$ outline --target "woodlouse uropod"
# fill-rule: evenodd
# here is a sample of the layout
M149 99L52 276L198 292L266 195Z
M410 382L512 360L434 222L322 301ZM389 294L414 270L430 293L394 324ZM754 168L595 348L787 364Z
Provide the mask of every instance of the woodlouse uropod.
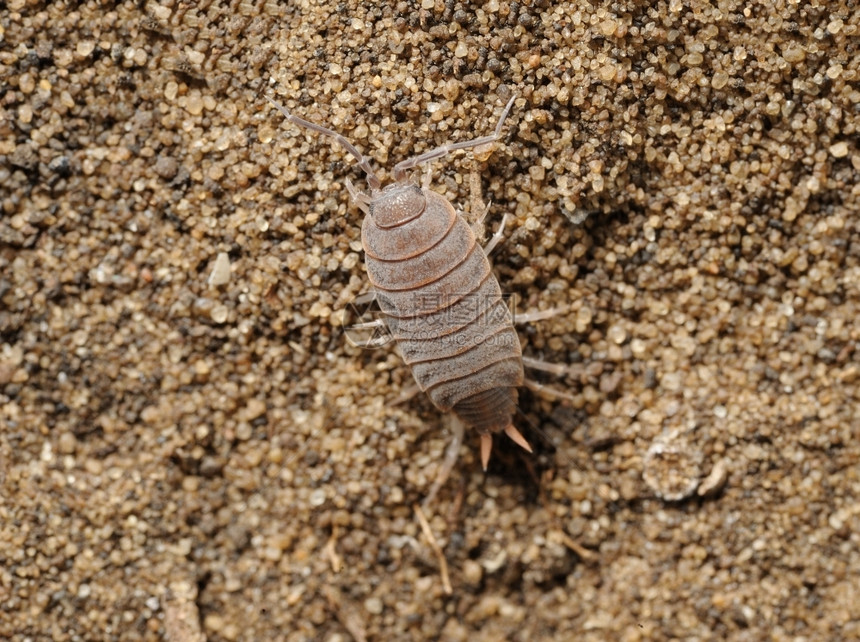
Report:
M384 187L367 160L345 137L335 131L296 116L267 96L290 123L333 138L353 157L366 176L370 194L359 192L347 178L348 193L366 215L362 225L362 239L367 273L388 328L418 384L440 411L453 413L467 426L477 430L481 438L481 461L486 471L492 448L492 435L503 431L516 443L531 453L531 447L512 422L518 399L517 388L524 383L523 357L511 313L503 301L500 286L473 229L444 197L429 189L429 174L420 187L408 178L408 171L455 151L495 143L516 97L508 100L493 134L466 141L444 145L395 164L392 183Z

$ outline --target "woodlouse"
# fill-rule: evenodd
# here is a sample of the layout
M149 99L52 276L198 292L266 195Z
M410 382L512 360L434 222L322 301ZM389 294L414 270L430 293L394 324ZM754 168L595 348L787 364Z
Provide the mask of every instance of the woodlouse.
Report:
M347 180L348 193L366 214L362 227L362 238L367 272L388 327L417 383L440 411L453 413L468 427L476 428L481 438L481 461L486 471L492 448L492 434L503 432L530 453L532 448L511 422L519 399L517 389L524 381L523 360L511 313L503 301L501 290L486 254L471 227L446 198L430 190L426 179L420 187L408 179L408 171L457 150L492 144L500 138L501 128L516 98L509 99L492 135L438 147L394 165L393 182L384 188L365 157L342 134L291 114L285 107L268 98L289 122L333 138L354 158L365 173L370 194L361 193Z

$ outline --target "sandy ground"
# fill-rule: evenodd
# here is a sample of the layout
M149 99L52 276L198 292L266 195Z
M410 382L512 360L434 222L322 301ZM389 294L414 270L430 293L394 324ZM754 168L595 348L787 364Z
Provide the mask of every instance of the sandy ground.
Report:
M0 12L0 638L15 640L587 640L847 640L860 638L860 327L860 148L860 12L849 2L470 3L438 0L383 3L382 9L355 2L52 3L10 0ZM274 95L297 114L338 129L383 172L414 153L491 132L506 100L518 97L493 155L461 153L433 164L433 187L470 213L470 174L479 175L492 231L507 212L505 240L493 258L500 282L522 312L564 307L564 313L521 329L525 354L568 367L563 377L537 372L533 378L564 395L550 400L524 388L518 424L537 450L532 456L501 439L487 475L479 467L476 435L468 435L454 471L433 502L416 510L433 485L453 429L422 395L396 405L412 378L391 346L367 351L348 345L343 328L351 300L367 290L360 241L361 212L349 202L344 180L363 178L343 149L283 121L263 95ZM220 252L229 260L229 281L210 283L214 269Z

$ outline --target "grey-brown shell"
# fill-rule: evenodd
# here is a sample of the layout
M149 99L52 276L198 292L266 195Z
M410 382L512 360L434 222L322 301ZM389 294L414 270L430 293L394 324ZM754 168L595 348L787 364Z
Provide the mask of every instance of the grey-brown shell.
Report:
M501 291L487 258L469 226L443 197L429 190L421 190L425 205L419 215L393 226L389 217L382 226L375 218L376 208L365 219L362 229L367 271L388 326L416 380L438 408L456 413L466 424L486 434L503 430L511 423L517 400L517 388L524 381L520 346L510 313L502 300Z

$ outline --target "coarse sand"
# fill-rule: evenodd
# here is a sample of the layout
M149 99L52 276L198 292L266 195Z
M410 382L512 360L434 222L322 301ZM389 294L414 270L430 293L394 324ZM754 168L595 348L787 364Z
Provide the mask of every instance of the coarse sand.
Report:
M0 10L0 638L9 640L338 641L858 640L860 636L860 12L855 2L702 0L645 2L269 1L55 2L7 0ZM480 468L477 434L467 434L456 466L436 497L422 506L438 474L453 428L423 395L408 396L413 380L391 345L365 350L349 344L343 326L356 320L350 302L368 290L362 259L359 208L350 204L345 181L364 182L350 155L331 141L286 122L265 97L347 136L385 177L396 162L440 145L491 133L506 100L517 97L495 149L460 152L432 164L432 186L472 217L473 184L490 203L487 234L508 214L504 240L493 256L496 275L520 312L564 311L520 328L526 356L565 366L564 375L531 374L556 397L523 388L517 424L536 449L532 456L500 437L487 475Z

